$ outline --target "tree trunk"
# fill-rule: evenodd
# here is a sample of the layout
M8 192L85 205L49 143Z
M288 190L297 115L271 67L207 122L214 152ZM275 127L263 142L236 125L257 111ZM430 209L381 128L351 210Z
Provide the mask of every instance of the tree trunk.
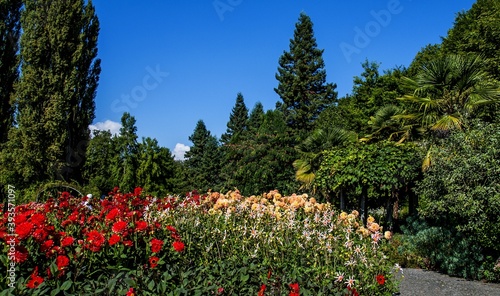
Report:
M341 190L340 193L340 209L341 211L345 211L345 198L343 192L343 190Z
M362 192L360 199L360 211L359 211L361 219L363 222L363 224L366 224L367 218L367 205L366 201L367 197L367 191L366 187L363 187Z

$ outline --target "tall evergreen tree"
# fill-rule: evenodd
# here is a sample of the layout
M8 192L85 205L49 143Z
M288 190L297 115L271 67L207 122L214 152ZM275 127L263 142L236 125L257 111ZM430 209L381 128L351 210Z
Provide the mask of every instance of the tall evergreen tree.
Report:
M17 146L15 159L19 167L19 171L26 182L41 181L48 179L80 179L80 170L84 163L85 145L89 139L89 131L88 126L94 118L94 101L100 70L100 61L97 57L97 43L99 24L91 1L76 0L47 1L25 0L21 19L23 33L20 40L21 76L16 86L17 121L18 127L13 134Z
M14 108L11 102L11 98L14 88L14 84L18 79L19 75L18 66L19 61L18 54L18 45L20 33L20 13L22 4L22 0L5 0L0 2L0 143L6 142L8 131L12 125L14 120Z
M117 160L118 151L117 150L117 137L112 137L111 132L109 131L102 131L96 130L87 148L86 157L83 173L83 177L88 185L92 188L99 190L101 194L105 194L111 191L113 187L119 185L118 183L114 183L112 176L113 161Z
M264 119L264 110L263 106L261 102L257 102L251 111L248 120L247 126L249 133L253 134L257 133L256 132L260 127Z
M245 104L243 95L238 92L235 105L232 110L229 121L227 124L227 128L226 132L221 137L221 142L224 144L228 144L235 138L241 137L244 132L247 128L248 110Z
M205 191L209 189L217 189L221 182L220 177L221 155L217 138L211 134L202 120L199 120L192 135L188 139L194 144L185 155L186 159L185 161L188 172L188 175L191 187L198 190Z
M137 129L135 125L136 121L134 117L129 114L126 111L121 118L121 123L120 134L117 139L117 146L118 152L116 158L113 162L112 175L113 173L113 179L120 188L122 192L131 192L138 185L136 172L138 167L138 154Z
M313 30L313 24L310 18L305 13L301 13L298 23L295 25L294 38L290 40L290 50L282 55L279 60L278 72L275 76L279 83L275 90L280 97L282 101L277 104L278 109L284 114L287 126L291 128L296 139L297 143L304 139L308 132L312 131L314 127L314 122L322 111L336 100L337 94L335 91L336 84L326 83L326 71L322 55L324 50L318 49Z
M175 165L173 157L169 149L164 147L159 146L158 141L148 137L143 139L139 145L137 177L137 181L138 185L143 187L146 192L155 196L164 196L168 193L173 193L176 186L174 182L175 178Z

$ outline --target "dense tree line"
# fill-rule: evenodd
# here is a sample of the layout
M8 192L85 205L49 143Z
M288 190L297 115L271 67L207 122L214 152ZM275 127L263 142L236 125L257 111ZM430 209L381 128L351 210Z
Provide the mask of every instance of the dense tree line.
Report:
M500 128L499 114L500 88L500 3L495 0L479 0L467 11L458 13L454 24L440 44L429 44L418 52L411 64L381 71L378 63L366 60L362 65L362 73L354 78L352 93L338 98L335 84L328 82L322 54L315 39L312 20L304 13L300 14L289 47L278 59L276 92L280 98L273 109L265 110L261 102L248 109L243 94L238 93L224 133L218 138L209 131L201 118L189 139L193 144L184 161L175 161L169 149L160 146L156 140L148 137L138 141L135 118L126 112L121 119L122 127L118 136L102 130L90 133L88 126L94 118L96 93L100 71L100 61L97 57L99 22L91 1L62 1L7 0L0 3L0 180L1 184L14 183L30 195L42 184L58 180L80 185L95 193L105 193L117 186L124 192L140 186L151 195L182 194L191 190L239 190L245 195L256 195L276 188L285 194L304 191L322 201L329 201L343 210L358 209L365 219L369 210L382 209L385 214L384 222L389 228L403 215L415 215L420 211L426 228L413 227L412 234L422 250L436 243L429 233L444 233L458 237L480 234L477 240L464 243L463 250L478 250L490 259L477 259L469 264L491 264L500 254L495 239L500 222L489 218L500 216L497 139ZM440 258L438 253L434 263L454 274L458 267Z

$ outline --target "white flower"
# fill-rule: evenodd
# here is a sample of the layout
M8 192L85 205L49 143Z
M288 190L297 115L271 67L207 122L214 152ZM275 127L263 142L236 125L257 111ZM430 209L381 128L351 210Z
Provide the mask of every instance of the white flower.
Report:
M354 285L355 281L352 276L350 277L349 278L346 282L345 282L350 289L353 285Z
M335 282L342 282L344 278L344 274L342 273L337 272L336 274L336 278Z

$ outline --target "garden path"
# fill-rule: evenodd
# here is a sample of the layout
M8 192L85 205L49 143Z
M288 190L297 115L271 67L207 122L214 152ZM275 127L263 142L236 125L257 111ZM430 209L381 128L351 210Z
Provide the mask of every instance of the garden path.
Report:
M459 278L457 278L435 272L418 269L404 269L404 277L402 280L400 287L400 295L403 296L472 296L500 296L500 284L485 283L477 281L469 281Z

